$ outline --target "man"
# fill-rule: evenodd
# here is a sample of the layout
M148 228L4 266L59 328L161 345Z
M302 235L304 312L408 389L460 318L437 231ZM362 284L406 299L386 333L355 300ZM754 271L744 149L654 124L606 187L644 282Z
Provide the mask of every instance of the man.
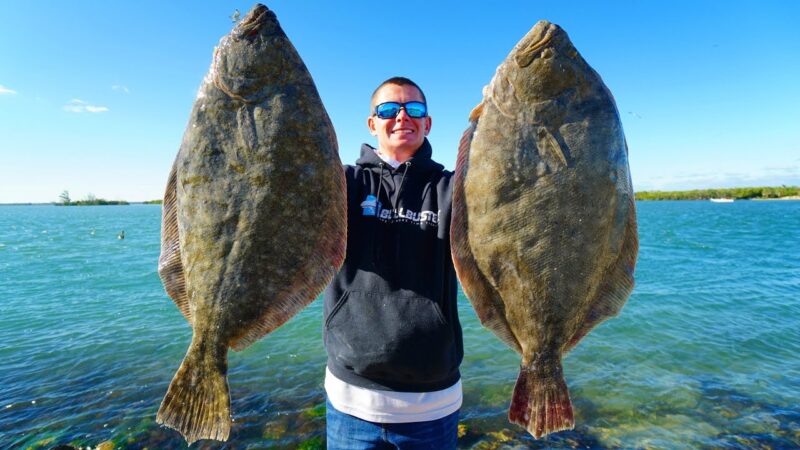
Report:
M458 415L462 400L459 366L463 356L462 334L456 306L456 277L450 254L449 232L453 174L431 159L432 148L426 137L432 127L425 96L414 82L406 78L394 77L381 84L373 94L367 126L378 142L377 149L364 143L356 166L345 166L348 201L348 235L346 260L325 293L324 339L328 358L325 382L327 396L327 436L329 449L408 448L448 449L456 447Z

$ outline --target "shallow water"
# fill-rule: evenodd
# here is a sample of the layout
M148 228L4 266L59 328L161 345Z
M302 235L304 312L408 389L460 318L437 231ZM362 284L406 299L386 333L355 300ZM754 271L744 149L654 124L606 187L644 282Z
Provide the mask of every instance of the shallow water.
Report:
M638 202L641 251L636 273L637 287L620 316L597 327L563 362L575 409L577 429L536 441L505 419L519 364L518 357L479 324L467 300L462 296L460 313L465 335L465 358L462 368L465 393L459 448L795 448L800 446L800 235L800 201L738 201L730 205L707 202ZM89 207L0 206L0 448L48 448L55 445L96 446L109 440L118 448L180 448L186 445L177 433L154 424L155 413L190 341L191 329L161 288L156 269L159 246L160 206L153 205ZM229 378L235 424L227 444L202 441L195 448L324 448L324 398L322 386L325 359L321 341L321 301L316 301L282 328L241 353L231 353ZM124 228L125 240L116 238Z

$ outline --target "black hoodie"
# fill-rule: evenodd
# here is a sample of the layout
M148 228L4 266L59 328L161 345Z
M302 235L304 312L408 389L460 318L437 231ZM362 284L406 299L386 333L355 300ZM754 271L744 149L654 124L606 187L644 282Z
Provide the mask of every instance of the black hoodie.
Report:
M442 166L431 159L432 150L427 138L412 158L394 169L379 157L371 146L364 144L356 166L345 166L348 200L348 230L346 258L342 267L324 293L324 337L329 369L336 377L350 384L372 389L412 392L429 392L451 387L460 377L459 368L463 355L462 333L457 313L456 292L456 277L451 257L449 236L452 190L452 172L444 171Z

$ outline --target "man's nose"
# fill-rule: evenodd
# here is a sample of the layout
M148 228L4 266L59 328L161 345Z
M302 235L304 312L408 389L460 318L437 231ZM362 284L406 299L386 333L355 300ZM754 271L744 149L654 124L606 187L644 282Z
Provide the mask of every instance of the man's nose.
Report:
M396 117L396 121L398 122L402 122L404 120L411 120L411 118L407 113L405 106L401 106Z

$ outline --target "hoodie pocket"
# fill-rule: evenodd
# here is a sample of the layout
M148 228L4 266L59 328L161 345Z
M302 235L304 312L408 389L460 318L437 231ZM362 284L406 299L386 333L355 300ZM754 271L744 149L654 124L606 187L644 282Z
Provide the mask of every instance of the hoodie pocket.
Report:
M452 328L446 321L438 305L429 299L411 295L351 291L344 294L335 305L325 323L326 331L326 345L329 356L339 365L361 376L378 381L394 381L408 383L423 383L440 381L450 375L457 364L457 359Z

